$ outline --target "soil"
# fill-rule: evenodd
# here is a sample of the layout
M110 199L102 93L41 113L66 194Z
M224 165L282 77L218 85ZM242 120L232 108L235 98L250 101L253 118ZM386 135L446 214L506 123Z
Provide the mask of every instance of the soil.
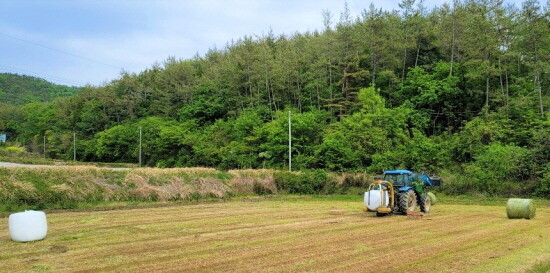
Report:
M431 212L420 219L412 221L401 215L376 217L371 213L361 211L362 199L355 201L313 200L265 200L257 202L237 201L183 205L97 211L77 211L47 214L49 230L45 240L19 244L9 239L7 218L0 219L0 272L119 272L123 271L138 272L282 272L443 272L484 271L488 268L493 272L523 271L538 263L550 262L550 226L550 208L539 208L535 219L507 220L505 207L495 206L449 205L440 204L433 206ZM345 213L337 215L329 214L330 210L341 210ZM532 252L540 255L528 255Z

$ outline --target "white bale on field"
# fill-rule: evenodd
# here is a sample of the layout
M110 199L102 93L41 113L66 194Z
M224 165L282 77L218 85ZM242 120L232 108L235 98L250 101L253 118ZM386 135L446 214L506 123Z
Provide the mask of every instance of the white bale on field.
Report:
M365 205L370 211L374 211L381 206L388 206L389 202L389 197L387 191L375 190L371 190L369 191L364 193L364 201Z
M431 203L431 205L434 205L437 201L437 199L434 193L430 192L427 193L427 194L430 199Z
M519 219L523 218L528 219L533 219L535 216L536 209L531 199L526 199L510 198L507 203L507 217L510 219Z
M41 240L45 238L47 234L47 221L45 213L41 211L35 211L31 210L23 212L11 214L9 217L9 233L12 240L18 242L27 242L32 241Z

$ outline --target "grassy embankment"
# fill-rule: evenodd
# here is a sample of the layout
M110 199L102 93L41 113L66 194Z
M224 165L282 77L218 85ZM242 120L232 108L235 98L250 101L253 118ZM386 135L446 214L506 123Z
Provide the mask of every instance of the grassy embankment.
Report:
M221 171L209 168L176 168L172 169L140 168L116 170L104 168L75 166L60 166L52 168L0 168L0 213L25 209L45 209L78 208L94 206L103 206L124 203L180 201L192 201L210 199L225 199L237 196L288 193L316 194L320 193L331 194L363 191L370 178L365 174L355 174L333 175L322 171L304 172L288 172L268 170L239 170Z
M25 209L56 209L124 206L168 202L185 202L201 200L224 200L241 196L295 194L319 194L328 196L341 194L348 195L339 198L355 198L363 193L372 179L368 174L332 174L321 171L303 172L289 172L269 170L240 170L224 171L208 168L184 168L170 169L140 168L117 170L104 168L76 166L59 166L52 168L0 168L0 214ZM505 203L506 198L462 196L445 196L438 193L441 202L451 204L463 204L492 205ZM548 204L548 201L538 200L539 205Z
M111 202L136 202L161 201L194 200L208 198L224 198L237 194L254 193L255 187L267 193L277 193L271 171L234 171L224 172L213 169L203 168L162 169L139 168L128 170L116 170L93 167L64 166L52 168L0 168L0 211L9 211L29 208L40 209L73 208Z

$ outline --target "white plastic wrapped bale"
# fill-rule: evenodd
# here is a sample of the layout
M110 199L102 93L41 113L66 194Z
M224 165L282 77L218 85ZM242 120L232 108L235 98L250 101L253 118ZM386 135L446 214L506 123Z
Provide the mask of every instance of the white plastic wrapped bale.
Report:
M364 193L364 201L365 205L370 211L374 211L381 206L387 206L389 203L389 197L387 193L387 191L383 191L377 190L370 190L370 191Z
M27 242L32 241L41 240L45 238L47 234L47 221L45 213L41 211L35 211L31 210L23 212L11 214L9 217L9 233L13 241L20 242Z

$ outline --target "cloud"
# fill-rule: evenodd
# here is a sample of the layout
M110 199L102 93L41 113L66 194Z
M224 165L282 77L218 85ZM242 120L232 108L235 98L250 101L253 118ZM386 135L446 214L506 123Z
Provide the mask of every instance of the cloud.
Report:
M206 0L202 1L116 1L110 6L103 2L73 2L67 5L62 5L56 2L50 5L45 4L49 11L47 15L55 24L47 25L50 20L39 19L34 25L31 18L20 22L14 19L6 24L15 22L11 32L17 37L24 37L39 44L60 50L59 51L37 50L30 47L21 47L21 55L41 54L33 68L39 70L46 69L62 78L68 78L78 82L85 82L96 84L118 77L120 68L130 72L139 72L157 62L161 62L171 55L180 58L191 58L196 52L203 54L215 46L222 49L227 42L247 36L267 34L271 29L277 35L308 31L322 28L321 10L325 9L334 10L335 6L343 7L343 1L322 0L316 1L263 1L243 0L227 1ZM21 8L21 14L34 7L24 1L27 5ZM68 13L70 20L63 21ZM69 14L78 14L78 18ZM37 13L31 10L28 14Z
M285 7L280 5L275 1L253 1L243 0L232 2L228 5L218 1L185 1L181 2L167 1L150 3L137 2L142 6L133 8L145 12L139 16L147 19L136 26L132 32L122 32L118 33L111 30L108 35L100 35L96 33L90 36L84 33L78 36L62 37L56 42L56 47L61 48L65 51L88 57L99 62L106 63L123 69L130 72L140 72L156 62L161 62L171 55L180 58L190 58L196 53L205 54L209 48L216 46L221 49L228 41L239 39L245 35L258 35L267 34L271 27L277 34L290 34L299 31L313 30L321 26L321 9L317 11L304 6L300 9L293 9L287 12L281 12ZM88 82L97 82L99 78L103 81L110 72L116 78L119 71L110 67L103 67L105 72L101 73L99 68L96 75L89 73L80 80ZM90 66L98 66L94 64L88 65L86 69L90 72ZM121 12L120 16L133 16Z
M54 76L80 83L98 84L118 77L121 69L137 73L171 56L178 58L190 58L196 53L203 54L215 46L220 49L232 40L236 41L246 35L250 36L266 34L271 30L277 35L323 29L321 11L328 10L334 15L333 22L337 22L344 7L344 0L237 0L135 1L54 1L40 2L23 0L0 2L0 31L47 47L58 49L57 51L0 36L0 65L7 65ZM359 16L364 9L368 9L370 3L359 0L347 0L353 18ZM397 0L375 1L375 6L386 10L397 9ZM426 6L441 5L446 1L426 0Z

